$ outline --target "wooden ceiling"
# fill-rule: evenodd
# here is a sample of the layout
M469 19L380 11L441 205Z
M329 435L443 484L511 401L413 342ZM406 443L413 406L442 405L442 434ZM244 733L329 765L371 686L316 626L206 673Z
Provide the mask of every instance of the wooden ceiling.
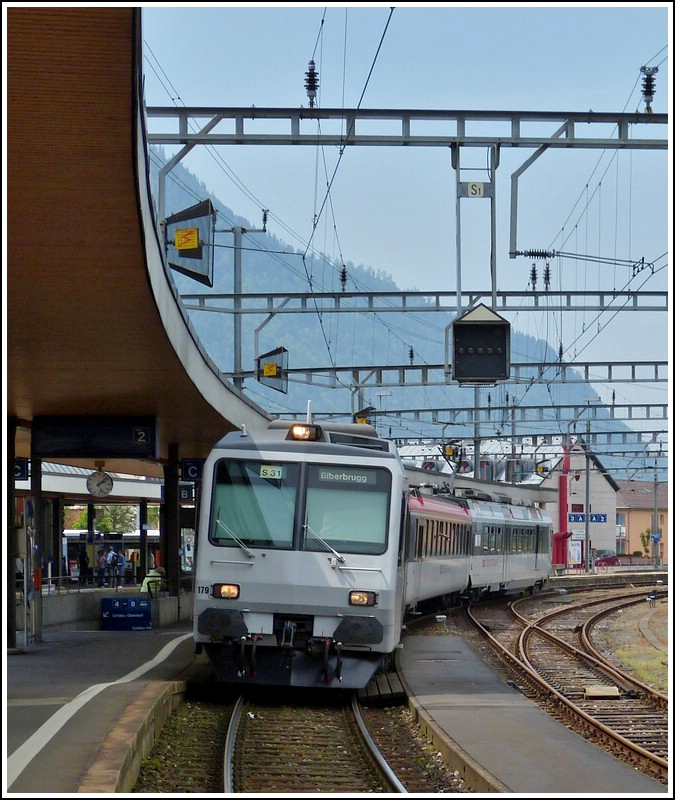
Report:
M149 463L107 459L104 453L93 459L53 458L60 462L93 467L98 460L114 471L161 476L171 445L177 445L179 458L202 458L225 433L243 424L253 427L265 425L267 415L220 378L189 329L165 272L151 216L140 100L140 9L112 5L99 7L12 7L7 9L7 416L17 419L16 456L30 456L30 424L37 415L149 415L159 419L160 458Z

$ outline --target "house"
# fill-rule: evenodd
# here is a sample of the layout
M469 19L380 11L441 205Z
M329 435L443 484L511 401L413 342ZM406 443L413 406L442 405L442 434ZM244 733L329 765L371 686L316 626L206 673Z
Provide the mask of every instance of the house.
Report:
M668 564L668 482L656 482L632 480L620 480L616 501L616 518L617 530L616 553L631 555L639 551L645 555L657 558L659 564ZM655 528L659 539L655 542L652 537ZM657 526L653 525L655 514L657 518Z
M596 554L605 551L616 551L616 497L619 487L597 456L592 451L587 453L582 443L578 441L567 447L561 446L561 456L556 460L550 461L548 470L541 483L542 487L558 487L557 502L548 504L547 510L554 522L553 562L571 567L589 565Z

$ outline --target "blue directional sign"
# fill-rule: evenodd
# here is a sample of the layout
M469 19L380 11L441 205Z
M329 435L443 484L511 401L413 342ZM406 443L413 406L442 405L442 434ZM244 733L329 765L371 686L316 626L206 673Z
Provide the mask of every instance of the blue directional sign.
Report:
M151 599L141 596L130 596L125 598L119 597L109 597L101 598L101 630L125 630L129 631L140 630L152 630Z
M568 522L579 523L586 521L586 513L568 513ZM594 523L607 523L607 514L593 513L589 517L589 522Z

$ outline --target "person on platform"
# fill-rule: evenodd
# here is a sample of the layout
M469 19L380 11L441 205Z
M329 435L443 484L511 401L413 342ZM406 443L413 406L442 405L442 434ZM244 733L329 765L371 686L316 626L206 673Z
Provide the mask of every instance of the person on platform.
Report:
M79 585L87 585L89 565L89 557L85 547L81 547L78 554L79 576Z
M107 557L104 549L100 548L97 553L97 568L98 584L99 588L103 587L105 583L106 574L107 570Z
M124 585L125 581L126 563L126 558L123 550L121 548L117 555L117 575L118 585Z
M158 592L163 588L165 571L161 566L150 570L144 579L141 588L141 592L149 592L150 597L157 596Z
M111 544L107 557L106 573L108 580L109 586L115 586L117 581L117 554L115 551L113 546Z

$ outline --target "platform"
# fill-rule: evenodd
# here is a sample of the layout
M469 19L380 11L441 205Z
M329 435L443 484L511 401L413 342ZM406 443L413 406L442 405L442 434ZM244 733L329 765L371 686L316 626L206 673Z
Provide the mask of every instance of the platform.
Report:
M628 794L668 793L668 788L632 769L552 718L512 686L508 684L482 660L459 635L407 636L398 655L398 670L413 712L451 768L475 770L475 791L525 793L540 797L544 794L578 794L586 798L592 793Z

